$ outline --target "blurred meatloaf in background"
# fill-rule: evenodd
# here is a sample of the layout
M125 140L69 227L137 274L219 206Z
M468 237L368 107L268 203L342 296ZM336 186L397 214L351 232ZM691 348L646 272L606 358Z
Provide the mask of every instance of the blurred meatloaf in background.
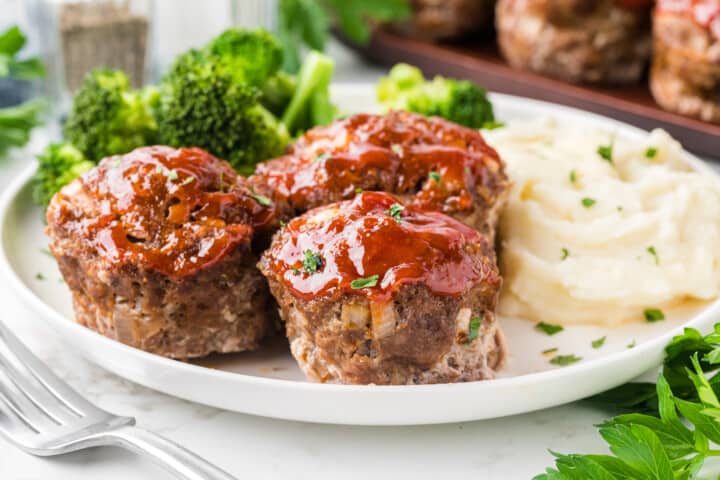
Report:
M500 211L508 194L509 186L503 163L495 150L486 143L479 132L436 117L429 118L415 113L392 111L385 115L357 114L327 126L312 129L291 146L288 155L257 165L256 174L248 179L255 189L269 196L280 206L298 215L312 208L351 198L361 191L384 191L394 194L409 205L445 213L488 235L491 241Z
M235 352L254 349L273 326L269 305L271 300L266 283L256 267L259 250L280 222L270 200L249 190L229 164L197 148L179 149L157 146L140 148L123 156L110 157L56 194L47 210L47 233L50 238L50 248L73 295L76 321L107 336L143 350L174 358L200 357L215 352Z
M710 122L720 123L720 0L659 0L653 14L654 59L651 74L651 90L657 102L665 109Z
M647 0L499 0L496 9L496 25L499 45L503 55L513 67L532 71L576 83L596 83L625 84L640 81L651 54L650 14L651 2Z
M507 354L504 339L494 313L501 283L492 244L486 236L446 215L403 204L396 198L384 192L362 192L353 199L316 208L292 220L275 235L270 249L265 252L259 265L269 282L285 322L292 353L307 376L317 381L352 384L419 384L482 380L492 378Z
M494 12L495 0L409 0L413 12L409 20L393 24L393 29L406 36L429 41L456 39L491 26Z

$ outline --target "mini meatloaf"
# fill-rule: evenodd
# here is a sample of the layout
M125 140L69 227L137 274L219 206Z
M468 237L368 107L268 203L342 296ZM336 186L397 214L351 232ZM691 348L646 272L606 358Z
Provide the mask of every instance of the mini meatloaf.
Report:
M657 102L665 109L706 121L720 124L720 2L704 0L659 0L653 15L654 57L651 75L651 90Z
M440 118L430 118L414 113L396 111L383 115L358 114L325 127L314 128L301 137L290 149L288 155L258 165L255 176L248 179L254 186L297 215L315 207L351 198L361 191L385 191L396 195L408 205L443 212L491 236L508 193L509 185L503 163L495 150L486 143L478 131L466 128Z
M603 83L618 84L635 83L642 77L649 59L651 50L650 15L651 2L644 0L499 0L496 9L496 25L498 32L498 42L504 56L513 67L528 70L574 83Z
M410 4L412 11L412 15L407 21L393 24L393 28L403 34L410 37L425 40L444 40L460 38L470 33L483 30L490 26L494 13L495 0L411 0Z
M179 359L204 356L214 352L235 352L254 349L272 328L270 297L266 283L256 266L259 255L253 251L255 235L268 235L278 222L271 201L249 190L227 162L220 160L197 148L179 149L157 146L140 148L126 155L106 158L96 167L64 188L53 198L47 211L47 233L50 238L50 248L73 295L76 321L104 335L149 352Z
M276 234L270 249L264 253L259 266L268 280L285 322L292 353L308 377L317 381L350 384L417 384L473 381L491 378L503 362L506 351L503 336L494 314L501 280L494 258L493 246L483 234L444 214L402 204L395 196L381 192L364 192L349 200L314 209L293 220Z

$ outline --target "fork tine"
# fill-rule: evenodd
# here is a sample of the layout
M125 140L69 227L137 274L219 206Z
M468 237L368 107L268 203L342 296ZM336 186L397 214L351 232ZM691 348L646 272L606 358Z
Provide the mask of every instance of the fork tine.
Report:
M112 415L107 412L97 407L79 395L75 390L60 379L49 369L17 339L0 320L0 341L4 341L8 348L18 360L46 390L60 401L71 411L80 416L101 416Z
M10 391L4 383L0 383L0 413L15 421L17 427L21 425L33 433L39 433L42 427L47 427L48 418L43 415L38 415L38 412L33 412L32 407L27 400Z
M17 390L26 396L37 408L45 413L54 423L58 425L70 422L79 418L77 413L67 408L67 406L36 381L33 381L32 374L22 372L12 364L11 360L4 355L4 349L0 341L0 372L3 372L9 381L13 383ZM0 375L0 382L3 376L4 375Z

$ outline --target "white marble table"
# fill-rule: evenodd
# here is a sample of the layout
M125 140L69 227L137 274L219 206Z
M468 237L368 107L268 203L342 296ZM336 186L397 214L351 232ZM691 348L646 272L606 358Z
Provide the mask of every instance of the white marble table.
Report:
M605 447L593 426L606 418L606 413L578 403L535 413L488 421L449 425L391 428L346 427L295 423L225 412L176 399L133 384L92 365L57 341L50 332L28 323L30 312L14 297L0 271L0 318L9 324L26 343L63 378L100 406L115 413L136 417L139 425L162 434L197 452L242 479L359 479L412 478L416 480L454 477L480 479L530 479L552 463L548 448L563 452L603 452ZM0 480L41 480L51 479L96 480L158 479L171 478L146 460L118 449L102 448L52 459L35 458L20 452L0 438ZM333 52L338 59L339 81L373 80L381 71L364 65L333 46ZM0 190L30 161L21 151L0 164ZM45 140L38 135L30 149L38 148Z

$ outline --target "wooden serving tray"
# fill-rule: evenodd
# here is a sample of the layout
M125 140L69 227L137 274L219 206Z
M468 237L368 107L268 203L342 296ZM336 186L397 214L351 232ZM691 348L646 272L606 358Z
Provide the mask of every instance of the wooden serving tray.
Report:
M651 95L646 81L637 85L617 87L606 87L571 84L529 72L515 70L505 63L492 39L476 40L472 43L452 44L434 44L408 38L378 29L367 46L349 45L370 60L383 65L390 66L398 62L405 62L418 66L428 75L440 74L450 77L470 79L492 91L534 98L566 105L608 116L648 130L655 128L663 128L682 143L686 149L698 154L720 159L720 126L665 111L656 104Z

